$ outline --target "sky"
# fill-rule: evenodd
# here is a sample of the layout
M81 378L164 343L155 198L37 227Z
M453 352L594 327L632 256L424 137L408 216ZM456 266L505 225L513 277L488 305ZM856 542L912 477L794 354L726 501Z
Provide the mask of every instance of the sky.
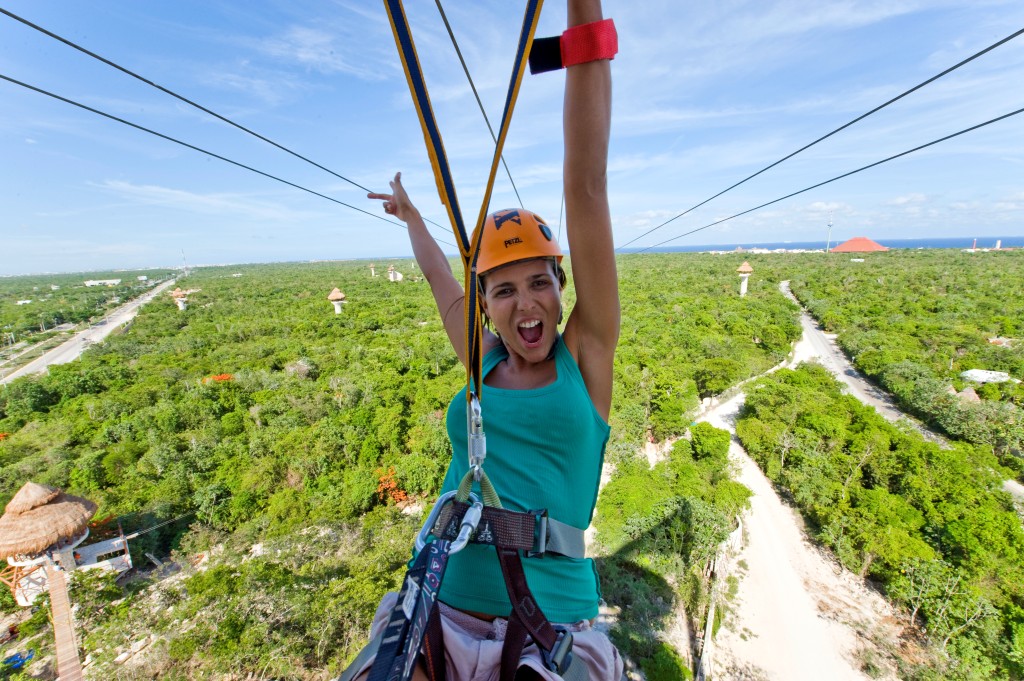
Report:
M605 0L604 13L617 21L620 51L612 66L614 94L608 182L616 245L625 243L1024 26L1024 4L1016 0L725 0L713 3ZM0 275L228 263L399 257L411 254L406 233L394 225L5 81L0 83ZM1 7L219 113L365 187L385 191L396 170L424 216L448 253L456 253L382 2L374 0L222 2L218 0L159 2L43 0L0 0ZM676 240L669 245L824 241L831 215L834 242L862 234L874 238L1024 236L1024 114ZM1024 107L1024 37L1017 38L634 243L630 248L648 247L876 161ZM382 209L364 191L6 16L0 14L0 74L55 93L382 216ZM476 221L494 144L434 2L412 0L406 9L467 222ZM523 202L560 232L563 71L525 77L505 150L505 159ZM448 2L443 5L493 127L499 122L523 10L521 1ZM547 0L537 36L558 35L565 27L565 3ZM500 171L490 209L519 205L508 178Z

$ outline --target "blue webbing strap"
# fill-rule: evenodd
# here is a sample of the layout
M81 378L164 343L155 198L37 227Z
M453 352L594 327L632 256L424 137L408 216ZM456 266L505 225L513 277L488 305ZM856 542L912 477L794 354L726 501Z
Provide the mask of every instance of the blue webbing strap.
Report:
M412 567L407 572L397 603L381 636L381 640L372 666L367 681L404 681L410 678L418 656L429 617L433 609L447 563L451 541L437 540L427 545L418 555Z
M447 210L459 247L465 271L465 306L464 313L467 347L467 401L473 394L480 395L482 354L481 349L482 334L475 268L483 222L486 217L494 182L519 89L542 6L544 0L528 0L502 117L487 185L472 239L467 234L439 129L434 116L412 37L401 0L383 0L387 11L403 66L420 121L440 198Z

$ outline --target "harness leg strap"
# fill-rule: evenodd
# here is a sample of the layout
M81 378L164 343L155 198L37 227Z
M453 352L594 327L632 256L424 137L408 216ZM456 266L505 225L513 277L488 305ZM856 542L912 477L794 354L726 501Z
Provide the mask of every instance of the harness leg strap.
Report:
M506 587L513 609L509 623L502 655L501 681L514 681L526 635L530 636L539 647L546 667L569 681L589 681L589 672L585 664L572 653L572 633L562 628L557 629L552 626L534 599L527 583L520 554L517 549L497 547L497 551Z
M440 608L434 608L429 617L423 645L423 661L430 681L446 681L446 664L443 639L443 630L441 622Z

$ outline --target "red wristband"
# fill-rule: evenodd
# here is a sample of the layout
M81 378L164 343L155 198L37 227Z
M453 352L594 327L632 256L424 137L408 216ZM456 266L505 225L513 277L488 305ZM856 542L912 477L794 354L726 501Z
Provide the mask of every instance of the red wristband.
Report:
M566 67L602 59L612 59L618 52L617 34L613 20L609 18L600 21L574 26L566 30L561 36L560 45L562 66Z

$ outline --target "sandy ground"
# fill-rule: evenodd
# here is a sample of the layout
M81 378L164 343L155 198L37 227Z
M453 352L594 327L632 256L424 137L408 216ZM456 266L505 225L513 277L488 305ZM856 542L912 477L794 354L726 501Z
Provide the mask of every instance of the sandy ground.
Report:
M845 570L805 539L799 514L779 499L771 484L735 439L730 447L730 456L740 470L737 479L754 492L746 522L746 544L737 558L739 589L716 639L712 674L715 679L829 680L869 679L861 670L860 650L867 644L863 635L893 625L892 610L882 597L866 588L859 578ZM734 419L745 395L739 394L701 418L714 426L734 431Z
M867 588L862 580L839 565L830 555L807 541L799 512L782 502L769 481L735 439L735 418L745 396L741 393L707 411L699 419L734 433L729 456L738 468L737 480L752 490L751 509L746 518L745 546L737 557L735 573L739 579L738 590L715 642L712 672L715 679L763 679L795 681L802 679L870 679L861 669L866 658L878 659L869 638L897 638L900 628L890 605L877 593ZM903 416L887 398L855 372L831 338L804 312L802 316L803 335L785 366L791 367L812 359L820 362L848 386L851 393L893 421Z

